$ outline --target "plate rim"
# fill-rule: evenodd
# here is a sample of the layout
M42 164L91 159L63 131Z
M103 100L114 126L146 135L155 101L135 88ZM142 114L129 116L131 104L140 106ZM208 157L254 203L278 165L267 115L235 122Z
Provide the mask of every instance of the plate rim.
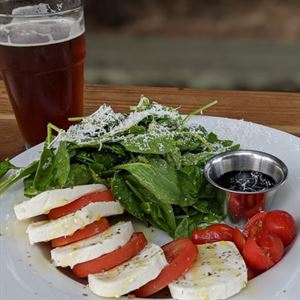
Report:
M192 123L194 121L199 122L202 126L201 122L201 118L208 119L216 119L227 122L243 122L240 124L252 124L259 127L265 129L263 130L271 131L276 134L287 136L299 143L299 149L296 149L300 152L300 138L296 136L278 129L264 125L241 119L237 119L222 117L202 115L200 116L193 116L191 119ZM37 145L20 153L11 159L12 162L22 160L23 157L32 153L36 154L42 149L43 143ZM300 278L300 266L294 273L294 281ZM253 282L254 283L261 279L263 280L267 272L262 274L258 277L254 279L249 283ZM293 247L298 246L299 249L300 244L299 237L300 233L298 232L297 240L298 240L297 245L293 245ZM244 297L240 298L238 293L236 297L235 295L232 299L248 299ZM294 299L287 296L281 296L284 297L289 297L283 299ZM255 299L257 300L261 299L256 296ZM272 298L277 295L271 295ZM0 246L0 250L4 246ZM299 293L299 291L295 291L295 293ZM204 127L207 126L203 123ZM299 256L298 259L300 261ZM250 297L250 299L254 299ZM1 263L1 256L0 261ZM47 299L49 298L44 298Z

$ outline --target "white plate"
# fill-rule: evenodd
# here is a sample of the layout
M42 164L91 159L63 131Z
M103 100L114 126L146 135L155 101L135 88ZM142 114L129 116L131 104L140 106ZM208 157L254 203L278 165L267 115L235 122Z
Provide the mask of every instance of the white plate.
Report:
M63 299L101 299L91 293L88 288L66 276L50 264L48 251L38 246L30 246L25 233L26 223L16 221L13 211L13 205L23 200L21 183L7 192L0 200L0 299L6 300L17 299L27 300L42 299L46 300ZM289 170L289 176L286 183L276 195L273 205L273 209L282 209L291 213L296 219L299 233L300 221L300 139L296 137L274 129L240 120L201 116L193 118L191 122L199 122L209 130L218 133L221 138L232 139L241 144L242 149L254 149L268 152L278 157L285 162ZM253 299L257 300L270 299L300 300L300 240L299 235L282 260L270 270L250 281L246 289L231 299L238 300ZM37 157L41 147L37 146L13 158L13 163L23 167ZM160 231L151 232L149 229L145 234L153 241L160 244L168 241L168 237Z

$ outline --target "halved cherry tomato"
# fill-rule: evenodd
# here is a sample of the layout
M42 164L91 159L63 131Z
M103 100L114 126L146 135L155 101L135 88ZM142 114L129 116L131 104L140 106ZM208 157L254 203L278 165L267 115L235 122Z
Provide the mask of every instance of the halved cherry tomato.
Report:
M146 297L151 295L159 291L167 286L171 281L175 280L181 276L185 272L189 270L192 266L198 255L198 250L196 246L192 242L192 241L186 238L180 238L167 244L162 247L169 265L164 268L158 276L153 280L149 282L134 292L135 296L140 297Z
M49 213L48 216L49 219L57 219L66 215L70 214L79 210L87 205L92 202L100 202L105 201L103 202L115 201L112 194L111 190L106 190L104 191L91 193L83 196L76 200L66 205L52 209Z
M284 245L281 240L278 236L265 231L261 233L256 237L256 240L258 244L263 250L263 251L269 255L274 263L274 264L278 262L282 257L284 252Z
M77 277L81 278L86 277L91 274L99 273L111 269L116 266L121 264L136 255L144 248L147 243L147 241L143 233L134 233L129 241L123 246L111 252L89 261L85 262L75 265L72 270Z
M288 212L284 211L275 210L267 213L267 214L263 219L263 223L262 225L264 229L265 230L278 236L282 241L285 246L288 246L294 239L296 235L296 224L294 219Z
M71 236L61 237L51 240L51 245L53 248L62 246L78 241L85 239L97 234L106 230L110 225L107 219L103 217L98 221L96 221L86 226L82 229L80 229L73 233Z
M246 243L246 238L242 232L237 228L235 227L233 230L233 241L236 246L240 252L241 254Z
M205 229L199 229L192 232L192 239L193 243L198 244L200 244L211 243L219 241L232 241L233 239L233 228L228 225L224 224L214 224Z
M262 231L262 226L264 217L266 216L267 212L263 211L256 214L251 218L248 220L244 227L244 232L247 237L251 237L252 238L257 234Z
M247 266L247 279L250 280L254 278L260 274L261 272L257 270L252 269L251 267Z
M284 252L284 247L281 241L277 236L270 234L261 233L256 241L254 238L250 237L247 240L243 250L243 257L247 265L256 270L264 271L272 267L282 256Z

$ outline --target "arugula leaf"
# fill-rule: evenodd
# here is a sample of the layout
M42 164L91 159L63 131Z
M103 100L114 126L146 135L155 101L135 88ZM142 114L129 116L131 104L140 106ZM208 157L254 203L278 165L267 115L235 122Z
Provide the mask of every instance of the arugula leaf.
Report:
M38 194L38 192L35 188L33 183L34 181L34 174L31 174L31 175L27 177L23 180L24 188L24 194L25 196L30 198Z
M32 163L27 167L18 169L16 172L7 179L1 182L0 185L0 194L4 193L7 189L21 179L28 176L32 174L36 171L38 165L38 161L36 161Z
M17 169L17 167L12 164L11 164L9 160L5 160L1 162L0 163L0 178L2 178L9 170L13 169Z

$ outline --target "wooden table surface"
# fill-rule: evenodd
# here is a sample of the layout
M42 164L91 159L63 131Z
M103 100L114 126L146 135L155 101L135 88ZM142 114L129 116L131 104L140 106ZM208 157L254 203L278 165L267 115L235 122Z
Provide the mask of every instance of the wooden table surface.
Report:
M152 100L175 107L179 107L180 112L187 113L212 100L218 100L219 103L204 113L208 115L240 119L261 124L281 130L300 137L300 93L255 92L207 90L155 87L122 86L100 85L86 85L84 101L85 114L89 114L96 110L101 104L106 103L110 105L117 111L124 112L128 111L128 107L133 104L136 104L142 94L148 97ZM6 158L11 158L24 150L22 139L10 104L2 80L0 82L0 161Z

